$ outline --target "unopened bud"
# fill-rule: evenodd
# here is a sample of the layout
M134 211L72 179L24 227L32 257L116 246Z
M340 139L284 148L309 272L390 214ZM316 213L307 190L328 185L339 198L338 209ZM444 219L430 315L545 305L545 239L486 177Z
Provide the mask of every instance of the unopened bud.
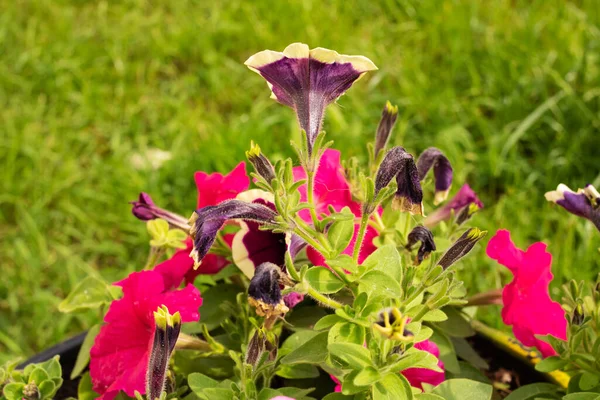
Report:
M482 231L477 228L471 228L464 233L446 252L439 261L438 264L444 269L446 269L470 252L478 241L482 239L487 233L487 231Z
M273 166L266 156L262 153L259 146L253 142L251 142L251 149L246 152L246 156L255 169L256 173L266 180L269 185L276 176L275 171Z
M147 371L147 384L146 391L148 400L155 400L160 398L165 388L165 384L168 374L168 363L178 338L181 328L181 317L178 311L171 316L167 307L163 305L154 313L155 327L153 343L149 359Z
M392 130L396 122L398 115L398 106L393 106L388 100L382 112L380 121L377 130L375 139L374 154L376 159L380 151L384 150L388 142L391 135Z
M36 382L32 382L27 384L23 387L23 398L26 400L36 400L41 398L38 386L37 386Z

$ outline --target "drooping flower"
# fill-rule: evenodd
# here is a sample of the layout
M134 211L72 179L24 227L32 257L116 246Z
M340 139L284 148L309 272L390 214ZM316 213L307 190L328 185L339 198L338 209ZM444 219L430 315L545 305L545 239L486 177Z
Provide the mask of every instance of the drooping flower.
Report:
M419 173L413 157L400 145L389 150L386 154L379 167L375 180L375 194L377 195L383 188L387 187L393 178L396 178L397 188L393 203L393 207L401 211L419 215L424 215L422 200L423 196L422 189L420 184Z
M423 389L422 384L426 383L433 386L436 386L443 382L445 378L445 373L423 368L408 368L401 372L407 379L411 386L421 389ZM439 360L440 356L440 351L437 345L432 340L426 340L415 344L415 348L433 354L438 360L438 367L443 370L444 366L443 362Z
M483 204L479 199L474 191L470 187L468 184L464 184L461 188L450 201L427 216L427 217L424 221L424 226L431 227L436 225L440 222L448 219L452 216L453 212L456 214L465 207L467 207L473 204L480 208L483 208Z
M163 305L173 312L180 312L182 322L198 321L199 317L198 309L202 303L199 291L191 284L180 290L168 290L163 275L159 272L152 270L132 273L125 279L117 283L123 290L123 298L112 302L104 319L104 323L90 352L90 374L94 390L101 395L100 399L111 400L121 391L133 398L135 390L145 394L146 372L155 329L154 311Z
M289 308L285 305L281 291L280 285L288 281L287 275L283 274L280 267L269 262L265 262L257 267L248 287L249 304L256 308L257 314L268 318L276 316L283 315L289 311Z
M193 225L190 231L194 243L194 247L190 255L195 260L195 267L199 266L201 261L205 257L216 238L218 232L227 220L242 220L253 221L261 223L273 222L277 212L264 205L256 203L249 203L238 200L227 200L215 206L206 206L195 211L189 222Z
M262 76L267 82L272 92L272 98L285 105L295 110L300 126L306 133L310 153L317 136L321 129L325 108L348 90L354 82L367 72L378 69L367 57L341 55L334 51L322 48L317 48L310 50L306 44L298 43L293 43L280 52L268 50L262 51L250 57L245 63L249 68Z
M418 250L417 257L415 263L417 265L421 264L426 257L428 257L431 252L436 250L435 243L431 231L423 226L417 226L409 233L406 248L410 250L414 244L420 240L421 244Z
M376 159L379 153L379 152L383 151L387 145L393 128L396 122L398 114L398 106L393 106L388 100L382 112L380 121L376 132L374 148L374 155Z
M600 193L589 183L584 189L580 189L576 192L572 191L567 185L559 184L556 191L550 191L545 194L546 199L561 206L569 212L576 215L587 219L593 222L597 229L600 230Z
M208 174L201 171L195 173L194 176L198 191L198 197L197 208L216 205L226 200L234 199L240 193L248 189L250 184L250 180L246 172L245 163L241 162L228 174L225 176L219 173Z
M525 251L516 247L510 237L510 232L506 230L499 230L489 243L487 249L487 255L510 270L514 278L503 290L503 303L502 316L504 323L512 326L515 337L525 345L538 348L544 357L556 354L550 345L535 335L551 335L566 341L567 322L565 318L565 312L559 303L552 300L549 294L549 284L553 277L551 270L552 255L546 251L546 245L541 242L534 243Z
M433 168L435 183L435 192L434 205L437 205L446 200L452 183L453 173L452 167L447 157L438 149L434 147L430 147L423 152L419 157L417 161L417 168L419 172L419 178L422 182L431 168Z

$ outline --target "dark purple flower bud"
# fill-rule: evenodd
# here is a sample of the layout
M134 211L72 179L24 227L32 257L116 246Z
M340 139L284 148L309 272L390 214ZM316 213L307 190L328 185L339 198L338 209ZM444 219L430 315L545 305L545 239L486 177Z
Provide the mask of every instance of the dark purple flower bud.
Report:
M162 219L168 222L173 227L181 229L186 231L190 229L186 218L170 211L161 208L156 206L151 197L147 193L141 192L137 201L129 202L133 205L132 212L135 217L143 221L147 221L155 219Z
M434 147L430 147L423 152L419 157L417 161L417 166L419 173L419 178L422 182L431 168L433 167L435 183L435 195L434 204L436 205L446 200L450 188L452 183L453 174L453 170L449 161L445 155L438 149Z
M171 315L168 310L164 305L154 312L155 328L153 343L149 359L147 371L147 386L146 391L148 399L160 399L161 395L165 389L165 384L168 373L168 364L181 330L181 318L179 312Z
M266 262L257 267L248 289L249 303L256 308L257 314L268 318L284 314L290 309L284 304L280 286L282 283L282 275L280 267L274 264Z
M453 214L458 212L469 205L474 204L479 208L483 208L483 204L479 199L474 191L472 190L468 184L464 184L461 188L451 200L443 206L439 208L429 215L427 217L424 222L424 226L430 227L434 226L440 222L449 219Z
M391 182L392 178L396 177L397 189L393 204L394 208L414 214L423 215L423 207L422 203L423 195L421 187L417 168L412 155L406 152L404 148L398 146L391 149L387 152L378 169L375 181L375 196Z
M378 69L368 58L360 56L351 56L341 55L334 51L321 48L310 49L307 45L300 43L295 43L290 45L282 52L267 50L258 53L250 57L245 63L250 69L258 73L267 81L272 93L272 98L285 105L295 110L300 126L306 133L309 153L311 153L316 138L320 131L325 108L348 90L354 82L367 72Z
M559 184L556 191L547 192L545 196L547 200L555 203L561 206L569 212L576 215L587 219L593 222L597 229L600 230L600 195L593 185L589 184L583 189L579 189L576 193L564 184Z
M251 164L254 166L256 173L266 180L266 182L270 184L272 180L276 177L275 171L273 166L266 156L262 154L261 150L259 146L251 142L251 149L245 153Z
M446 269L470 252L478 241L485 237L488 231L482 231L477 228L472 228L464 232L459 238L446 252L438 262L438 265L442 266L443 269Z
M418 250L417 257L415 261L415 265L420 265L424 259L428 257L430 253L436 250L434 239L431 231L423 226L417 226L409 233L406 248L410 250L415 243L419 241L422 242Z
M249 203L238 200L227 200L215 206L208 206L196 210L190 219L189 223L193 227L189 230L194 242L194 247L190 255L194 260L196 269L200 264L201 260L205 257L216 238L218 232L227 220L235 219L239 219L261 223L273 223L277 212L264 205L256 203Z
M381 118L377 130L375 140L374 151L375 159L380 151L384 150L388 142L391 135L391 132L396 122L398 114L398 106L393 106L388 100L382 112Z

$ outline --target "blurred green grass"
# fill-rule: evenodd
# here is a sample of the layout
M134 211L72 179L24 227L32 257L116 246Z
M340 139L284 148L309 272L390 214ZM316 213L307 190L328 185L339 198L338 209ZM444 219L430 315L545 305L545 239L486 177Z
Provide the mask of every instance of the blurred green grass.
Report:
M163 206L187 214L196 204L192 175L195 170L226 171L242 159L252 138L274 159L290 155L289 137L299 135L292 112L270 100L266 84L242 64L248 56L265 48L279 50L296 41L370 57L381 69L362 80L328 110L325 128L345 157L360 155L373 134L386 99L400 105L401 113L394 140L416 153L433 144L446 152L455 167L457 182L467 180L487 205L473 223L492 232L501 227L510 229L519 247L542 239L554 256L555 286L569 278L590 279L599 271L598 252L600 237L591 224L547 204L542 194L562 182L578 188L588 182L599 184L598 150L600 143L600 3L596 0L564 1L440 1L436 0L328 1L255 2L236 0L225 2L153 0L104 1L28 0L0 4L0 360L29 355L89 326L100 314L60 315L56 305L84 275L100 273L108 279L120 278L146 260L147 240L144 226L131 217L127 202L144 189ZM460 271L473 291L501 285L507 274L487 259L481 246ZM132 169L131 156L155 147L171 152L174 158L156 171ZM493 321L494 310L482 316Z

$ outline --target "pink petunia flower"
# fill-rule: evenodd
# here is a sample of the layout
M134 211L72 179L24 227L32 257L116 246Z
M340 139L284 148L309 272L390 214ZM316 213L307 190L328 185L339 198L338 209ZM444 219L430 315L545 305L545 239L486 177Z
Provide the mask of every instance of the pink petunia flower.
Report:
M117 283L123 290L123 297L112 303L104 319L104 323L90 352L90 373L94 391L100 394L100 399L111 400L121 391L133 398L135 390L145 394L145 383L149 352L152 347L155 324L153 313L159 306L164 305L173 312L179 312L183 322L199 321L198 309L202 303L199 291L191 284L180 290L168 290L167 278L157 271L152 270L132 273L125 279ZM169 286L179 286L178 282L169 282Z
M424 221L424 226L431 227L436 225L441 221L449 219L454 211L456 213L465 207L475 204L479 208L484 208L483 204L471 187L465 183L450 201L427 216L427 217Z
M217 205L223 201L233 199L240 193L248 189L250 184L250 180L246 172L245 166L245 162L241 162L228 174L225 176L219 173L208 174L201 171L195 173L194 176L198 191L198 197L197 208L201 208L206 206Z
M330 204L337 212L347 206L357 218L361 218L361 204L353 200L350 186L344 175L340 159L340 151L329 149L324 152L315 175L314 196L317 214L329 214L328 208ZM365 260L376 248L372 240L378 236L378 232L368 225L359 256L359 263ZM324 257L314 249L309 247L306 254L314 265L325 266ZM358 235L359 224L355 224L353 237L348 247L344 250L343 254L351 255ZM302 167L295 167L293 171L295 180L306 179L306 174ZM304 221L311 222L309 210L302 210L299 214ZM307 200L307 189L304 185L299 188L302 202Z
M444 372L439 372L423 368L409 368L402 371L401 374L409 381L410 385L416 388L423 389L421 384L425 383L436 386L443 382L445 378ZM426 340L415 344L415 348L431 353L438 359L438 367L443 370L444 366L441 360L439 360L440 352L438 347L432 340ZM339 379L332 375L329 375L336 384L335 392L341 392L342 388Z
M567 322L564 311L559 303L551 300L549 293L549 284L553 277L551 270L552 255L546 251L546 245L541 242L534 243L525 251L521 250L515 246L510 237L510 232L506 230L499 230L489 243L486 250L488 256L509 269L515 278L503 290L503 302L502 317L505 324L513 326L514 336L525 345L538 348L544 357L557 354L549 344L537 338L536 335L551 335L566 341Z

